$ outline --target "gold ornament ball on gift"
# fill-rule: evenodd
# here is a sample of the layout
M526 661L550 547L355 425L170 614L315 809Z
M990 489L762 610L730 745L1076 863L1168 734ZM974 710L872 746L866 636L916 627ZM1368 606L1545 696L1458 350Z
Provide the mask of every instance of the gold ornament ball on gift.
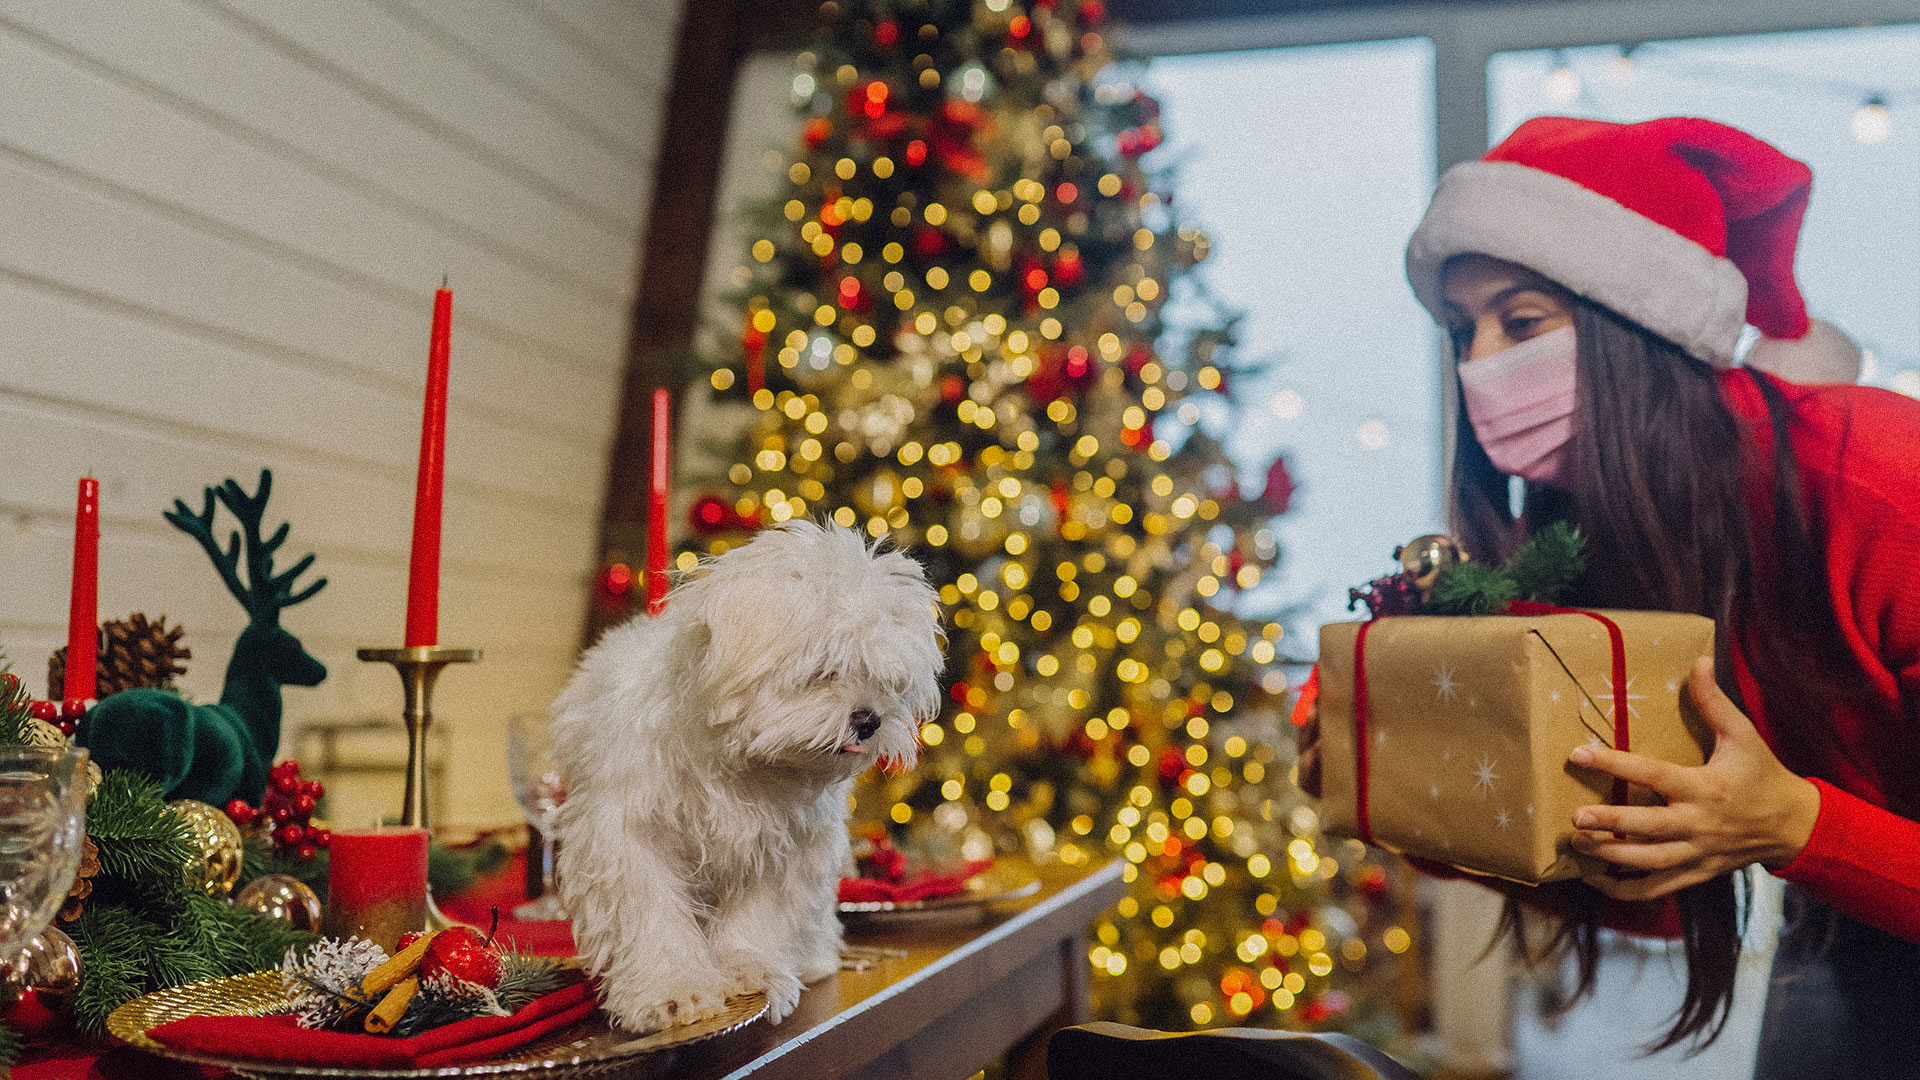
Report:
M1429 534L1418 537L1397 549L1395 553L1405 571L1413 575L1415 585L1424 593L1432 588L1441 570L1449 566L1468 561L1469 557L1454 538L1440 534Z
M180 799L167 804L168 810L186 823L197 857L186 869L188 881L216 899L225 897L232 889L242 869L243 843L239 829L220 809L196 800Z
M321 919L321 902L314 890L298 879L283 873L261 876L241 888L234 898L233 906L237 909L267 916L296 930L318 931Z

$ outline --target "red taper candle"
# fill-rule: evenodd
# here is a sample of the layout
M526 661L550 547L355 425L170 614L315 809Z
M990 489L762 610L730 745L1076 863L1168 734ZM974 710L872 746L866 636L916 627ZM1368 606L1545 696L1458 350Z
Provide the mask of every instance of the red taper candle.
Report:
M82 702L95 697L98 637L98 612L97 589L99 525L99 486L96 478L84 477L79 480L74 540L68 640L63 695L65 702Z
M663 607L668 589L667 570L668 536L668 500L670 483L671 399L668 389L660 388L653 391L651 437L647 571L647 613L656 615Z
M452 292L443 286L435 295L422 425L412 539L406 619L405 646L412 647L437 645L445 432L450 351Z

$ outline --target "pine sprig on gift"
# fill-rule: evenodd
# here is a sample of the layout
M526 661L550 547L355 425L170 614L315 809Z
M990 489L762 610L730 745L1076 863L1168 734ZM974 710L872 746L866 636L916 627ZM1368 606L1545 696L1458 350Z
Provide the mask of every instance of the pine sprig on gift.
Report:
M1498 566L1476 562L1462 562L1442 568L1421 613L1436 615L1489 615L1501 613L1515 599L1553 603L1585 571L1584 540L1577 528L1564 522L1555 522L1533 534L1514 555Z

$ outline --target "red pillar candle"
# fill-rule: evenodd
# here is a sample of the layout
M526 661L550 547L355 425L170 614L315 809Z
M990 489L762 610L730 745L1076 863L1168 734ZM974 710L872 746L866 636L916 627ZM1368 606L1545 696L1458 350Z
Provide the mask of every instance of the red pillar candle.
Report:
M393 954L401 934L425 929L427 906L428 830L396 827L357 831L333 830L330 840L327 891L322 933L338 937L355 936L374 942Z
M68 640L64 685L61 689L68 713L77 713L81 707L79 703L95 697L98 636L97 582L99 523L99 487L97 479L84 477L79 480L74 540Z
M450 289L442 287L435 295L423 415L412 540L406 620L405 645L409 647L437 645L442 499L452 296Z
M663 607L668 589L667 570L668 536L668 500L670 483L671 401L669 391L662 388L653 391L652 412L647 569L647 613L656 615Z

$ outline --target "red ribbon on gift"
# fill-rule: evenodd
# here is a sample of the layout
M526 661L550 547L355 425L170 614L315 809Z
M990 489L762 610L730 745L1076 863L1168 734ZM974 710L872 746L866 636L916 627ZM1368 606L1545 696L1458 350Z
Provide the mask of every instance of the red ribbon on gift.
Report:
M1614 750L1630 752L1629 705L1626 689L1627 676L1623 633L1614 621L1596 612L1531 601L1513 601L1506 607L1504 614L1523 616L1562 615L1582 615L1598 621L1608 632L1611 656L1610 682L1614 716ZM1357 828L1362 840L1372 843L1369 812L1369 699L1365 675L1365 644L1370 630L1383 619L1373 619L1361 625L1356 636L1354 660L1354 706ZM1615 805L1625 805L1628 795L1628 784L1624 779L1614 778L1608 802Z

